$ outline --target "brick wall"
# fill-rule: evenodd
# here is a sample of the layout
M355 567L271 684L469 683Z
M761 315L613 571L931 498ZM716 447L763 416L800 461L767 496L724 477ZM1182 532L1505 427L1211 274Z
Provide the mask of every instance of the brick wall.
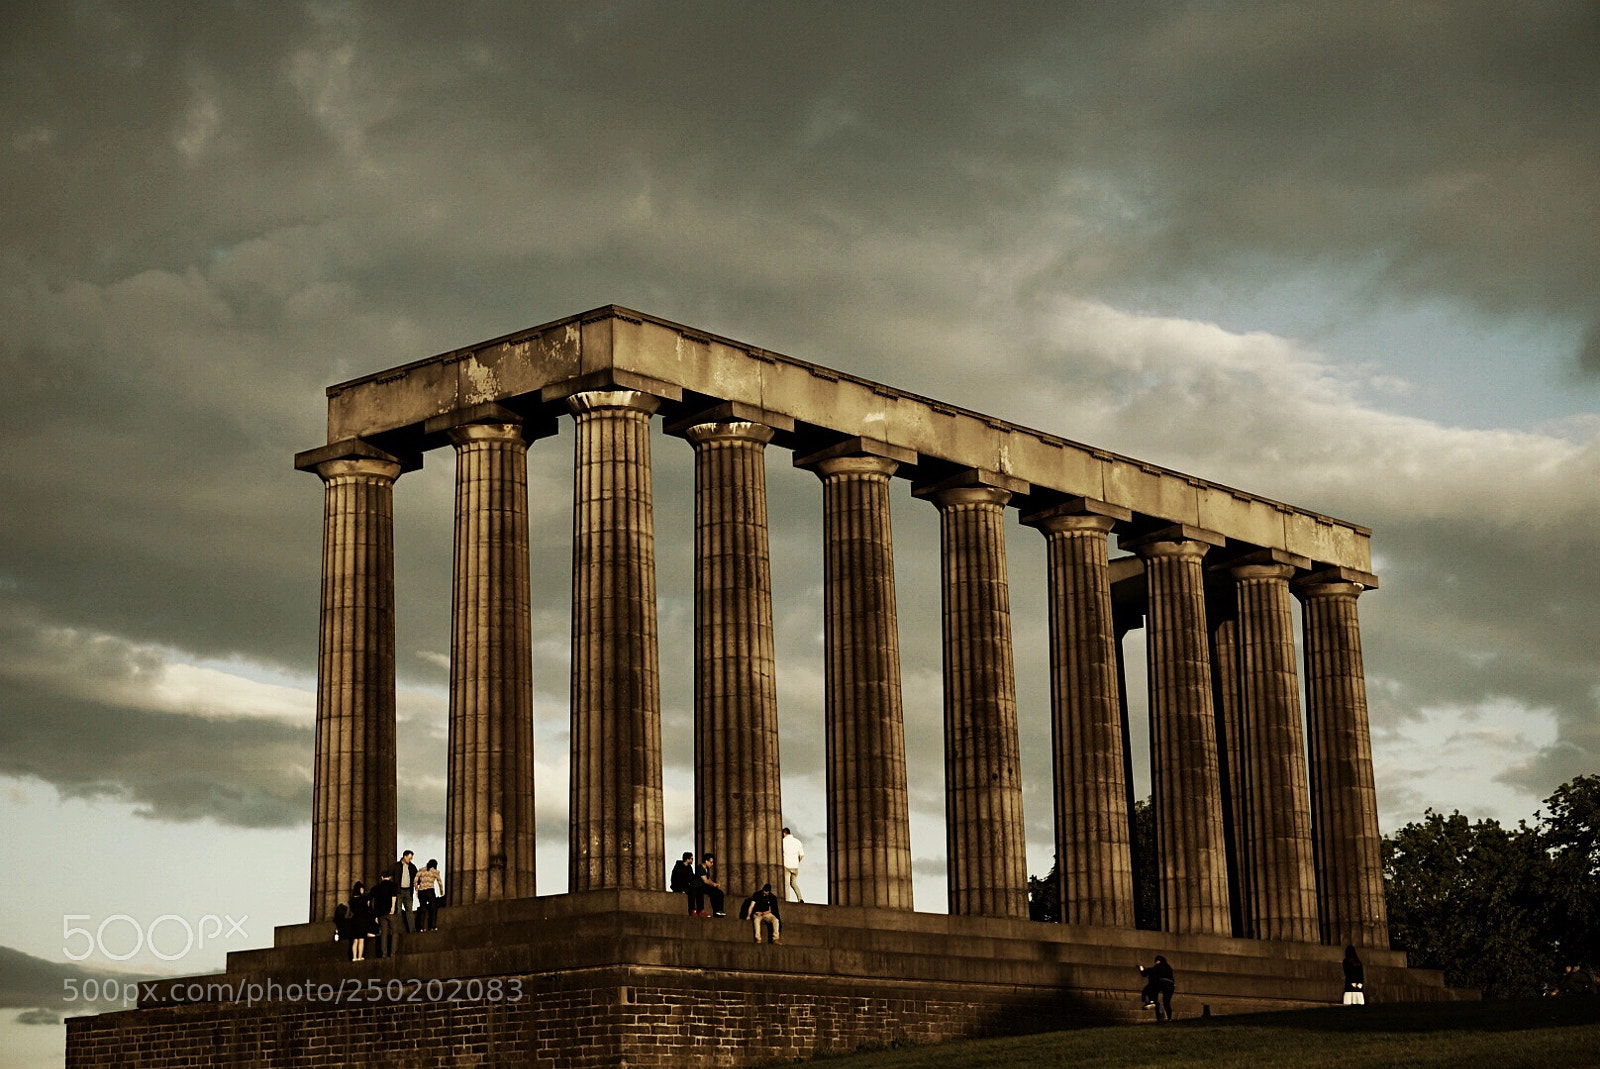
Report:
M595 970L585 977L522 977L523 997L516 1001L406 1002L335 1006L280 1001L252 1007L231 1003L158 1007L68 1020L68 1067L135 1066L151 1069L208 1066L307 1067L358 1064L404 1067L476 1067L515 1063L543 1066L735 1066L892 1044L927 1043L968 1036L1034 1031L1071 1023L1072 1012L1059 993L998 990L988 997L925 990L893 992L881 986L843 983L824 978L775 984L763 978L723 976L673 977L649 969Z

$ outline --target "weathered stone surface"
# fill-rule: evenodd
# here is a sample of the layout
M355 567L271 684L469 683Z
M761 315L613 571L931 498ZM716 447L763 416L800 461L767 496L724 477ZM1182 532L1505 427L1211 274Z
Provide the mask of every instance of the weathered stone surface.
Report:
M716 855L721 884L732 894L748 894L767 882L782 887L782 815L778 736L778 718L764 450L774 431L758 423L738 420L695 424L684 431L696 454L695 527L695 822L697 847Z
M1114 518L1065 508L1026 518L1047 538L1050 635L1050 656L1056 843L1063 920L1068 923L1133 927L1134 921L1127 766L1119 668L1118 636L1115 632L1108 562L1108 536Z
M1389 939L1383 891L1378 820L1357 603L1363 585L1326 574L1311 576L1294 588L1302 603L1304 636L1311 789L1322 941L1336 946L1387 947Z
M1296 570L1285 563L1245 564L1229 569L1237 585L1240 703L1243 725L1244 809L1250 877L1247 896L1249 933L1257 938L1309 942L1319 938L1305 754L1293 634L1292 605L1287 582Z
M1005 550L1004 509L1011 493L992 486L975 485L938 490L929 496L941 515L941 552L948 908L951 913L1003 917L1028 916L1026 852L1009 595Z
M400 432L457 407L486 402L515 402L575 377L593 375L622 384L630 376L761 409L849 436L863 436L958 469L992 470L1059 494L1102 500L1155 520L1210 528L1240 542L1290 551L1327 565L1371 569L1368 529L943 403L618 306L607 306L329 388L329 440Z
M810 467L822 480L824 524L824 598L829 901L836 904L912 908L912 877L897 615L888 482L897 462L881 456L859 454L796 459L797 465Z
M161 982L142 1009L69 1020L69 1066L194 1067L236 1063L308 1068L329 1065L745 1065L792 1059L896 1040L922 1042L1138 1020L1138 977L1131 965L1162 952L1179 973L1175 1012L1184 1018L1336 1004L1340 996L1339 948L892 910L785 904L782 946L754 946L748 924L685 917L680 898L663 893L607 891L451 907L440 930L415 936L394 959L343 962L325 924L279 928L276 948L231 954L229 974ZM1404 954L1374 947L1363 953L1371 997L1387 1002L1461 999L1473 994L1444 988L1438 972L1404 969ZM256 1005L233 999L216 985L258 984ZM329 1000L304 995L307 983L327 991Z
M1149 593L1148 650L1152 790L1161 876L1162 929L1169 932L1229 933L1231 928L1211 676L1201 561L1208 547L1204 542L1185 539L1141 541L1134 548L1145 562Z
M445 864L452 898L462 903L535 894L533 699L526 439L520 423L465 424L448 432L457 454Z
M317 710L313 783L311 918L328 919L358 879L371 885L396 857L396 786L394 648L393 487L402 467L397 460L380 455L328 459L314 466L325 487Z
M580 392L567 400L575 419L575 450L570 848L569 887L575 891L611 887L652 888L661 886L665 872L660 723L660 699L649 421L660 399L632 390Z

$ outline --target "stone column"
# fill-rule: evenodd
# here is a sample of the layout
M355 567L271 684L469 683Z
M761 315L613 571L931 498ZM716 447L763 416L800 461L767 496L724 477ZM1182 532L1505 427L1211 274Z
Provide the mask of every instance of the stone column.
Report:
M1153 800L1161 874L1162 929L1167 932L1229 934L1231 930L1210 666L1201 563L1208 544L1191 528L1148 536L1132 547L1145 562L1149 594L1147 633Z
M1296 569L1285 562L1245 563L1229 569L1237 584L1241 706L1243 727L1242 754L1245 767L1245 814L1250 877L1246 903L1250 934L1261 939L1315 942L1319 937L1304 745L1288 580Z
M532 662L529 541L527 503L527 437L519 420L466 424L447 431L457 459L455 511L446 851L451 899L461 903L535 895L535 849Z
M571 814L569 886L572 892L609 887L660 889L665 878L658 653L649 421L660 399L631 389L578 392L566 400L575 418L575 457L571 735Z
M769 882L780 888L782 876L782 819L774 642L764 451L774 429L754 422L732 420L697 424L684 429L696 455L695 614L695 824L698 849L715 853L724 886L743 895Z
M1034 514L1023 521L1043 531L1047 545L1056 850L1063 922L1133 928L1135 923L1123 715L1119 679L1119 641L1113 613L1108 563L1108 535L1116 519L1069 506Z
M1024 918L1028 916L1025 828L1023 822L1020 759L1003 513L1011 492L989 484L940 488L926 494L939 510L941 525L943 668L949 913Z
M822 481L825 553L826 733L829 893L832 904L912 909L912 878L902 701L890 517L889 479L898 465L894 458L849 451L848 447L794 460L797 466L812 469Z
M1245 904L1250 900L1250 868L1247 855L1247 846L1245 766L1242 747L1243 727L1240 701L1237 596L1225 607L1214 600L1207 608L1221 610L1211 616L1211 646L1219 759L1225 819L1224 832L1230 879L1230 913L1234 934L1243 937L1251 935L1249 912Z
M396 860L395 658L393 552L393 486L402 469L398 460L358 441L302 454L296 465L315 472L324 481L325 495L320 613L317 715L315 733L310 920L328 920L358 879L370 885Z
M1383 890L1379 833L1359 624L1356 601L1364 587L1376 586L1375 576L1332 568L1308 577L1294 589L1302 602L1314 839L1322 942L1336 946L1388 947L1389 939Z

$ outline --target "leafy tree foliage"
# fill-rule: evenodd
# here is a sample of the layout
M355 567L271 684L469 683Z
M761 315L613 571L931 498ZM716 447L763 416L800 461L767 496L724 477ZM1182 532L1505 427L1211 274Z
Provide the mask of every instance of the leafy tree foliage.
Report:
M1600 777L1590 776L1567 782L1546 801L1550 815L1507 828L1492 820L1472 822L1457 811L1447 816L1428 810L1421 821L1409 823L1383 842L1383 861L1392 944L1416 966L1441 968L1452 985L1482 988L1488 997L1516 997L1536 994L1555 978L1563 964L1594 964L1600 944L1595 900L1600 869Z

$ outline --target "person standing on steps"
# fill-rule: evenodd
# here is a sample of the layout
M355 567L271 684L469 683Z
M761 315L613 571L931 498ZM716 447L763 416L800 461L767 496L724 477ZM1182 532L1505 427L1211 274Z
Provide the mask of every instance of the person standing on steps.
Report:
M413 895L419 871L413 861L413 851L405 850L393 869L396 888L397 918L407 933L413 932Z
M441 875L437 867L437 859L430 859L425 867L417 873L416 883L419 905L418 930L423 931L437 930L438 903Z
M800 865L804 857L803 844L793 835L788 827L783 827L782 832L782 840L783 862L786 874L785 899L792 890L795 902L803 903L804 899L798 886L798 877Z
M1155 1008L1157 1022L1173 1020L1171 1004L1175 988L1175 978L1174 973L1164 956L1157 954L1151 967L1139 967L1140 974L1147 980L1142 995L1145 1008Z
M1364 989L1364 967L1353 945L1346 947L1342 965L1344 980L1343 1004L1347 1006L1365 1006Z

